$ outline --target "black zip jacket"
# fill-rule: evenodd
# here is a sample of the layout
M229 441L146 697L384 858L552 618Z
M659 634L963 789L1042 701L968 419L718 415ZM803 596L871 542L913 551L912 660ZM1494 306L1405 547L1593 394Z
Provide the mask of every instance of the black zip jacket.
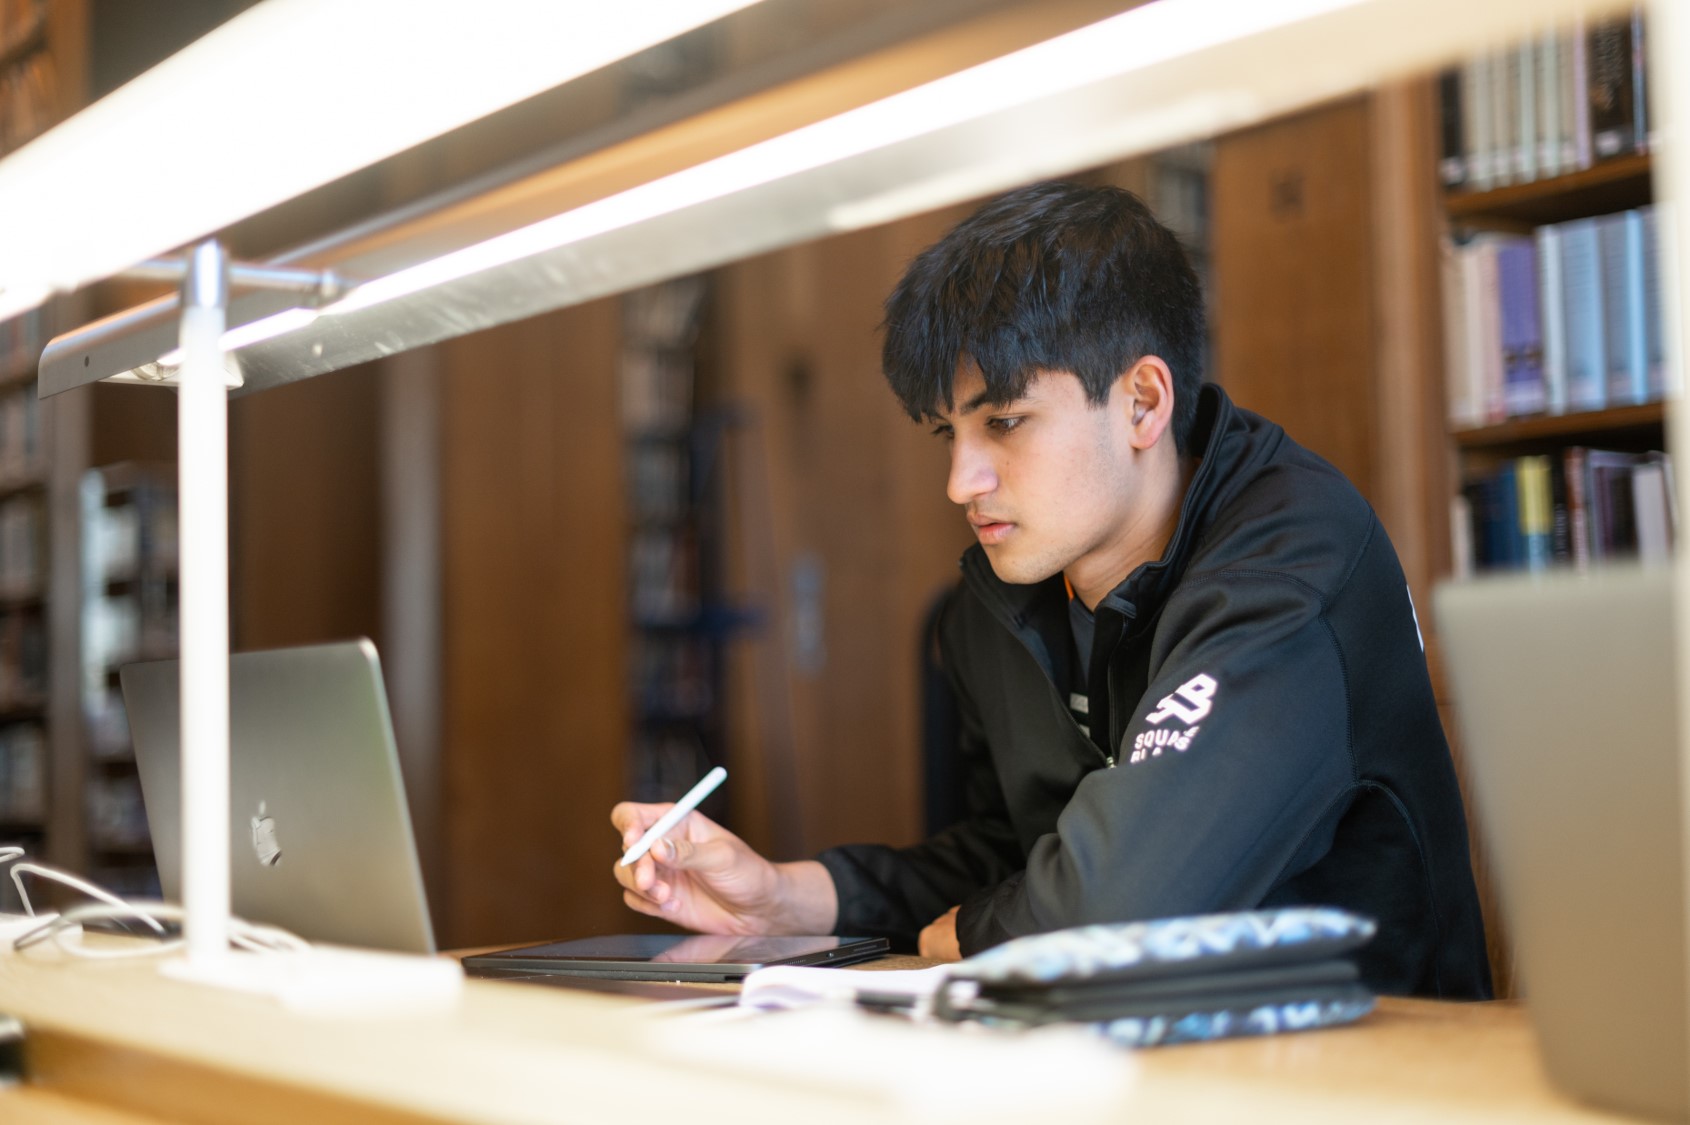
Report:
M921 928L958 903L957 933L965 956L1020 935L1091 923L1298 904L1335 905L1378 919L1379 934L1357 957L1365 980L1381 993L1487 998L1490 980L1461 797L1430 684L1412 601L1395 553L1370 506L1336 469L1292 441L1279 426L1234 406L1217 386L1202 390L1193 447L1201 457L1163 559L1138 568L1097 606L1091 668L1077 669L1062 576L1029 586L1001 583L979 546L963 555L963 582L940 624L940 651L959 704L968 815L960 824L913 848L849 845L822 854L840 899L838 933L883 935L912 948ZM1090 687L1090 734L1071 716L1068 692Z

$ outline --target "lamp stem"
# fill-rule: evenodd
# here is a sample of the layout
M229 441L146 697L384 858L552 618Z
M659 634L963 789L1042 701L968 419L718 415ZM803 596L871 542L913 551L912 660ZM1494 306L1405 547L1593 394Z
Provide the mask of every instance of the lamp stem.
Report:
M184 357L179 377L178 421L180 570L182 887L186 954L190 966L206 967L226 957L230 909L229 627L228 618L227 453L227 395L221 347L229 293L228 256L214 239L193 247L183 282L180 345Z

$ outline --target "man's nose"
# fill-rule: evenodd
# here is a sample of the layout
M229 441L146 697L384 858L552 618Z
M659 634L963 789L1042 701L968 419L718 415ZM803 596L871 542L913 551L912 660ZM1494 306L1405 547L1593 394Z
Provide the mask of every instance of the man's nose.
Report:
M947 482L947 496L954 503L965 506L996 489L996 475L989 458L970 444L960 439L954 439L951 449L950 470Z

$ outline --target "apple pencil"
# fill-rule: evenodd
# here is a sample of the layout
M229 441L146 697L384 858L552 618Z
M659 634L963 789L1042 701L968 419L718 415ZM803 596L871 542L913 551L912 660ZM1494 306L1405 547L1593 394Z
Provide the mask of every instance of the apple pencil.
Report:
M620 861L620 866L630 866L644 856L654 844L671 830L689 813L716 789L727 776L726 769L718 765L710 771L666 813L650 826L640 838L624 855Z

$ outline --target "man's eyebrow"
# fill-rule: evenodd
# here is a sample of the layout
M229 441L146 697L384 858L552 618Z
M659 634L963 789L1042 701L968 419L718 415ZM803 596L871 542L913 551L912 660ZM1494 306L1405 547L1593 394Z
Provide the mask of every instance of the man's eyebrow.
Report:
M969 414L990 402L992 398L992 392L988 390L983 390L961 405L957 413L961 415Z

